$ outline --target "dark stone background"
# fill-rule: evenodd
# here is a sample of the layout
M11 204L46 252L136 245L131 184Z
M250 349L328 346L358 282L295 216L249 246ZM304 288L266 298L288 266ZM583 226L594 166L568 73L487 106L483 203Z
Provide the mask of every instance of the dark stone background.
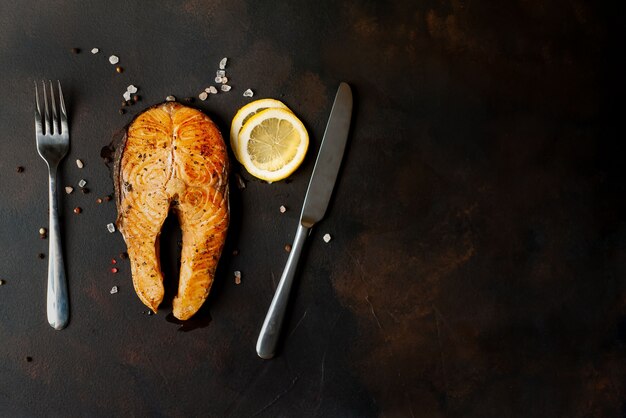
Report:
M623 7L606 2L517 0L509 2L458 0L322 2L186 1L141 2L136 0L93 2L65 1L0 2L0 230L1 278L7 282L0 289L0 416L287 416L494 416L623 416L626 412L626 225L622 161L624 80ZM155 316L148 316L132 289L128 262L118 262L119 274L110 274L110 259L125 249L121 235L106 232L105 225L116 217L113 203L97 205L94 199L112 192L112 181L99 156L100 148L141 109L169 96L195 96L212 81L220 59L226 56L233 90L196 104L214 118L226 136L245 89L284 101L300 116L311 134L311 153L290 181L269 185L250 179L245 190L232 189L233 223L215 286L191 332L166 320L170 302ZM308 242L279 358L267 362L257 358L253 346L287 256L282 247L294 237L300 207L338 82L352 84L356 101L352 134L331 208ZM36 231L47 223L46 167L35 151L33 125L33 80L61 79L71 111L72 149L61 170L63 185L86 178L91 194L61 195L72 317L68 328L58 333L47 325L45 314L46 261L36 257L48 247ZM169 221L162 238L169 300L176 285L177 223ZM123 91L133 82L144 99L124 116L117 114ZM125 72L117 75L106 57L116 53ZM244 283L235 286L232 271L241 269ZM335 238L327 245L320 238L327 232ZM75 167L77 157L86 162L83 171ZM85 210L79 217L71 212L78 204ZM117 295L108 294L113 284L121 288ZM280 216L280 204L291 210Z

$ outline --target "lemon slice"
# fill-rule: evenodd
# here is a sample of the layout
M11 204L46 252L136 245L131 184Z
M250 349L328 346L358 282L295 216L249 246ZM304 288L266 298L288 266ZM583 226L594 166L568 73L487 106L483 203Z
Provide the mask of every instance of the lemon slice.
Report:
M236 158L241 162L241 160L238 154L238 139L239 133L245 123L253 116L260 111L270 108L279 108L289 110L285 104L277 100L268 98L252 101L254 102L249 103L238 110L231 123L230 136L230 141L231 147Z
M308 148L309 140L308 134L302 122L289 110L278 108L270 108L261 111L249 118L240 131L238 141L238 151L241 162L251 175L270 182L282 180L294 172L301 164Z

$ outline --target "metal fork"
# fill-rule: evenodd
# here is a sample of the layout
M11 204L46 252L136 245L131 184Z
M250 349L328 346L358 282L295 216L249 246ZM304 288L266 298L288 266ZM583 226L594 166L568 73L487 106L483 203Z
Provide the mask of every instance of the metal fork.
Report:
M47 293L47 316L49 324L56 330L65 328L69 319L69 304L67 284L61 244L61 237L58 216L57 187L57 170L60 162L68 152L69 146L69 133L67 116L60 84L57 80L58 88L60 116L57 112L53 84L49 81L50 90L49 97L46 88L46 83L42 80L44 108L44 113L41 112L37 82L35 82L36 103L35 122L37 151L48 166L49 172L49 255ZM49 100L51 109L51 115L49 109Z

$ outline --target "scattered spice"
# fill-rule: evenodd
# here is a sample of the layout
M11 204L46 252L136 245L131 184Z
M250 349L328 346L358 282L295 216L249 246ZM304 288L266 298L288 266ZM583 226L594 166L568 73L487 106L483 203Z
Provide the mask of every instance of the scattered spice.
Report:
M128 259L128 254L126 252L122 252L120 255L120 258L124 260L127 259Z
M115 274L119 271L118 270L116 267L112 267L111 270L112 273Z
M119 110L119 114L123 115L124 113L125 115L125 109L121 108Z
M327 243L331 241L332 238L330 234L329 235L328 233L323 236L323 240Z
M241 284L241 272L239 271L235 271L234 274L235 280L235 284L237 285Z
M141 100L141 97L138 95L133 95L132 98L133 102L135 102L135 103Z
M232 255L234 256L237 256L239 254L239 250L237 249L236 249L232 251Z
M175 96L171 95L167 96L165 100L169 102L174 101L176 100Z
M124 71L123 67L119 66L116 67L116 72L118 73L122 73Z
M73 211L76 214L80 214L82 211L83 210L79 207L75 207Z
M26 361L28 362L32 362L33 360L34 359L30 356L26 356Z
M279 209L280 213L285 213L287 210L285 206L283 205L281 205Z
M192 97L188 97L184 98L184 101L188 103L192 103L194 102L194 98Z
M66 186L65 189L66 194L71 194L73 191L73 187L69 186Z
M39 234L42 235L46 235L47 233L47 232L46 228L43 228L43 227L39 229Z
M2 279L0 279L0 286L5 285L6 283L6 281Z
M127 101L125 100L124 99L121 103L121 107L126 107L127 105Z
M112 223L110 223L106 225L108 231L111 233L115 232L116 228L115 230L115 225Z
M106 195L108 196L105 196L104 200L107 202L112 200L112 197L110 195Z
M45 254L43 253L39 253L38 256L38 258L43 259L45 258Z
M97 48L92 48L91 53L93 54L97 54L99 51L99 49Z
M148 310L147 315L150 316L154 315L154 313L150 310Z
M85 187L83 188L81 188L81 192L84 194L88 194L90 191L90 189Z
M110 294L114 294L118 293L118 288L117 286L113 286L110 291Z
M74 54L79 54L81 50L78 48L72 48L71 51Z
M18 166L16 170L18 172L16 173L20 173L24 172L24 167L20 166Z
M112 264L116 264L117 262L117 261L114 257L111 261Z
M113 65L117 64L119 61L119 57L115 56L116 55L111 55L109 58L109 62Z
M96 201L97 204L100 204L104 201L100 198L97 198Z
M244 90L243 97L253 97L254 94L252 90L250 89L247 89L245 92Z
M77 159L76 162L77 167L80 169L82 169L84 166L83 162L79 159Z
M87 184L86 180L82 179L78 182L78 186L82 188L83 187Z
M284 248L286 252L290 253L289 252L291 251L292 247L290 244L286 244Z

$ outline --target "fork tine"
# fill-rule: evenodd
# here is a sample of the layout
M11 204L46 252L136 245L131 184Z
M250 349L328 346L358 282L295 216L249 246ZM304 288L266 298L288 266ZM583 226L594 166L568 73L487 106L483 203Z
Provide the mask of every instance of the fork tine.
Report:
M67 115L62 91L60 82L61 81L57 80L59 95L60 116L61 122L62 132L69 132Z
M60 129L58 116L55 101L56 103L52 82L53 81L49 80L50 92L51 99L52 117L52 133L55 134L59 134L61 133Z
M51 123L49 110L48 99L48 95L46 90L46 86L44 81L42 81L44 100L44 106L45 132L46 136L51 134Z
M36 81L34 82L35 88L36 101L35 118L35 128L37 136L41 135L43 134L42 127L42 121L40 105L39 100L39 95L37 87L37 83Z

